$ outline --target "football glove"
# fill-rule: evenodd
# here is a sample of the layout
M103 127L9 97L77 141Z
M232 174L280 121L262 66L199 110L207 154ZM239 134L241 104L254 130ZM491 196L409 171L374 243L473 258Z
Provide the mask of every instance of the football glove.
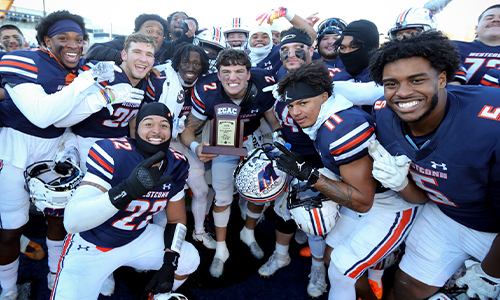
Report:
M290 150L285 146L278 142L273 145L280 150L284 154L277 157L276 160L278 168L288 174L297 178L302 181L308 181L310 176L314 169L306 163L302 155L296 152Z
M408 184L408 174L411 161L406 155L402 155L394 157L376 140L375 140L370 143L368 148L370 156L374 159L372 174L375 179L381 183L384 187L389 188L397 192L402 191Z
M271 12L260 15L256 20L257 21L259 26L266 20L268 24L272 25L274 20L276 19L284 16L290 21L294 18L295 14L291 14L287 8L283 7L280 7L276 10L272 10Z
M144 97L144 91L140 89L134 88L129 84L125 83L122 83L106 87L105 92L108 96L106 107L112 115L114 110L112 105L117 104L126 103L126 102L135 104L140 105Z
M116 64L112 61L101 61L94 65L89 71L92 76L92 77L96 83L106 81L113 82L115 77L114 71L115 72L116 71L120 73L122 72L121 68L115 65Z
M156 273L150 281L146 287L146 291L151 291L155 294L162 293L167 293L171 291L173 286L174 281L175 271L177 269L178 263L179 254L175 252L165 252L164 257L164 261L162 266Z
M128 178L108 191L109 198L112 204L118 209L124 208L133 200L137 199L153 189L162 185L170 180L171 176L162 177L162 173L158 167L152 166L165 158L165 153L162 151L159 152L137 165L133 170Z
M500 293L500 278L495 278L490 276L485 273L481 267L480 263L472 260L466 260L465 265L467 269L466 273L462 278L457 279L456 284L459 287L463 287L467 284L467 295L472 298L477 297L482 300L493 299L497 299Z

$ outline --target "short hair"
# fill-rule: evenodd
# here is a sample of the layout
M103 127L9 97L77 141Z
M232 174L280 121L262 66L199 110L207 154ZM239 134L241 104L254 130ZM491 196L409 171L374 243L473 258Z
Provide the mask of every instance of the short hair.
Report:
M312 86L314 90L319 92L323 91L327 91L329 98L333 93L333 87L329 71L325 63L321 60L317 60L310 63L304 65L287 73L284 77L279 80L278 85L278 94L282 95L286 87L289 86L295 87L296 83L300 82L304 82Z
M85 23L83 18L79 15L73 14L66 10L60 10L55 12L54 12L41 19L40 23L35 28L37 32L36 38L39 44L43 46L47 46L45 43L44 38L47 34L51 26L55 23L60 20L70 20L75 22L81 27L83 34L83 39L89 39L89 36L85 27Z
M190 52L196 52L200 54L200 57L202 69L201 75L207 73L209 69L209 59L207 53L199 46L194 45L190 43L183 43L177 47L172 58L172 67L175 71L179 71L179 66L183 59L188 57Z
M134 22L135 26L134 28L134 32L138 32L144 23L151 20L159 22L163 27L164 37L166 36L166 32L168 31L168 24L166 20L160 16L156 14L141 14L136 18Z
M493 5L489 7L481 13L478 19L478 23L480 22L484 15L488 10L496 8L500 8L500 4L497 4Z
M156 42L154 38L150 36L147 36L143 34L134 33L134 34L129 35L125 40L123 48L124 51L127 52L132 42L136 43L140 43L140 42L148 44L151 44L153 48L153 53L156 46Z
M416 57L421 57L429 61L432 67L439 72L445 71L448 83L453 80L456 72L460 67L461 62L459 53L456 48L456 45L449 40L441 31L433 30L425 31L418 35L399 40L398 39L392 40L384 44L378 50L374 51L370 61L369 69L372 77L377 84L382 84L383 76L383 71L386 64L402 59Z
M220 66L243 65L246 67L247 71L249 71L251 67L251 63L250 59L248 55L245 51L241 50L231 49L225 49L220 52L217 59L216 66L217 70L220 70Z
M5 24L0 27L0 36L1 36L4 30L12 29L18 31L20 35L24 37L23 33L22 32L17 26L10 24Z

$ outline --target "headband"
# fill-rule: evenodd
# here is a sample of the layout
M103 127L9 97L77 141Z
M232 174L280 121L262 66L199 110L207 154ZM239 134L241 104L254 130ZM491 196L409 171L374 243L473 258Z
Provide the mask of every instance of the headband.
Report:
M285 35L282 36L280 42L280 46L282 46L289 43L301 43L311 47L312 43L311 38L305 33L295 29L294 29L287 31Z
M287 105L295 101L303 99L311 98L320 95L326 91L323 89L320 91L315 90L314 87L305 82L300 82L296 82L293 88L290 84L284 89L284 93L281 98L281 101L284 101Z
M81 27L75 21L67 19L63 19L63 20L56 21L49 29L46 35L50 38L51 37L58 34L66 32L75 32L81 34L83 37L83 31Z

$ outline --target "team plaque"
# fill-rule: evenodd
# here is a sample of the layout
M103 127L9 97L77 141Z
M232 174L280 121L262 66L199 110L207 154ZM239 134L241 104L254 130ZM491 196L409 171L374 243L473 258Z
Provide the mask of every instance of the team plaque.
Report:
M243 142L243 122L239 117L241 108L237 105L228 103L222 103L224 104L219 104L214 107L214 118L211 122L210 137L210 146L203 147L202 153L209 154L229 155L238 156L247 156L247 150L242 146Z

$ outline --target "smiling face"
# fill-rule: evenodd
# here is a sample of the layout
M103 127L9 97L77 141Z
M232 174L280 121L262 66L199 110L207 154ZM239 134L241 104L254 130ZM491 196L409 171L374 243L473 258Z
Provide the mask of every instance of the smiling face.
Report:
M443 117L446 104L446 72L439 72L433 68L428 60L421 57L413 57L411 58L401 59L385 64L383 71L383 82L385 98L389 107L400 119L408 124L413 134L418 135L426 134L431 131L439 125Z
M161 144L165 142L170 138L171 134L171 130L170 125L168 121L165 117L156 115L148 115L140 121L137 129L137 133L141 139L151 144L156 145Z
M8 53L15 50L19 50L24 49L24 39L22 35L17 30L13 29L3 29L0 35L0 38L4 47L6 53Z
M221 66L218 72L218 77L226 93L230 99L235 100L241 100L244 96L246 92L247 85L250 78L250 71L248 71L244 65L231 65L229 66Z
M179 74L186 84L192 84L201 74L202 70L201 57L199 53L195 51L191 51L184 57L179 65Z
M337 50L333 45L335 42L339 37L339 35L333 34L326 34L321 40L318 47L318 51L322 58L326 60L333 60L337 58L339 56Z
M164 29L160 22L152 20L151 20L144 22L137 33L140 33L154 38L156 42L156 45L155 52L159 50L161 47L163 42L164 34Z
M228 43L230 47L243 47L247 39L247 35L245 33L241 32L233 32L227 34L227 40L226 38L227 45Z
M500 45L500 8L492 8L483 13L481 20L479 21L476 29L477 39L486 44L492 46L496 46Z
M317 96L309 98L297 100L287 105L288 110L290 115L297 124L302 128L306 128L314 125L317 120L322 105L328 98L328 94L329 93L325 92Z
M120 66L124 70L126 74L133 86L134 86L149 73L154 63L154 49L152 44L141 42L131 42L129 47L127 51L123 50L121 56L123 61Z
M83 47L84 40L82 35L78 33L74 32L65 32L63 33L57 34L51 37L45 36L44 40L47 47L54 56L67 68L71 69L77 67L80 59L82 55Z
M312 61L312 57L314 50L314 48L301 43L288 43L281 46L280 49L280 58L283 64L283 67L288 71L295 69L297 69L302 66Z
M271 43L271 38L267 33L263 32L259 32L252 34L252 36L250 38L250 47L260 48L268 45Z

